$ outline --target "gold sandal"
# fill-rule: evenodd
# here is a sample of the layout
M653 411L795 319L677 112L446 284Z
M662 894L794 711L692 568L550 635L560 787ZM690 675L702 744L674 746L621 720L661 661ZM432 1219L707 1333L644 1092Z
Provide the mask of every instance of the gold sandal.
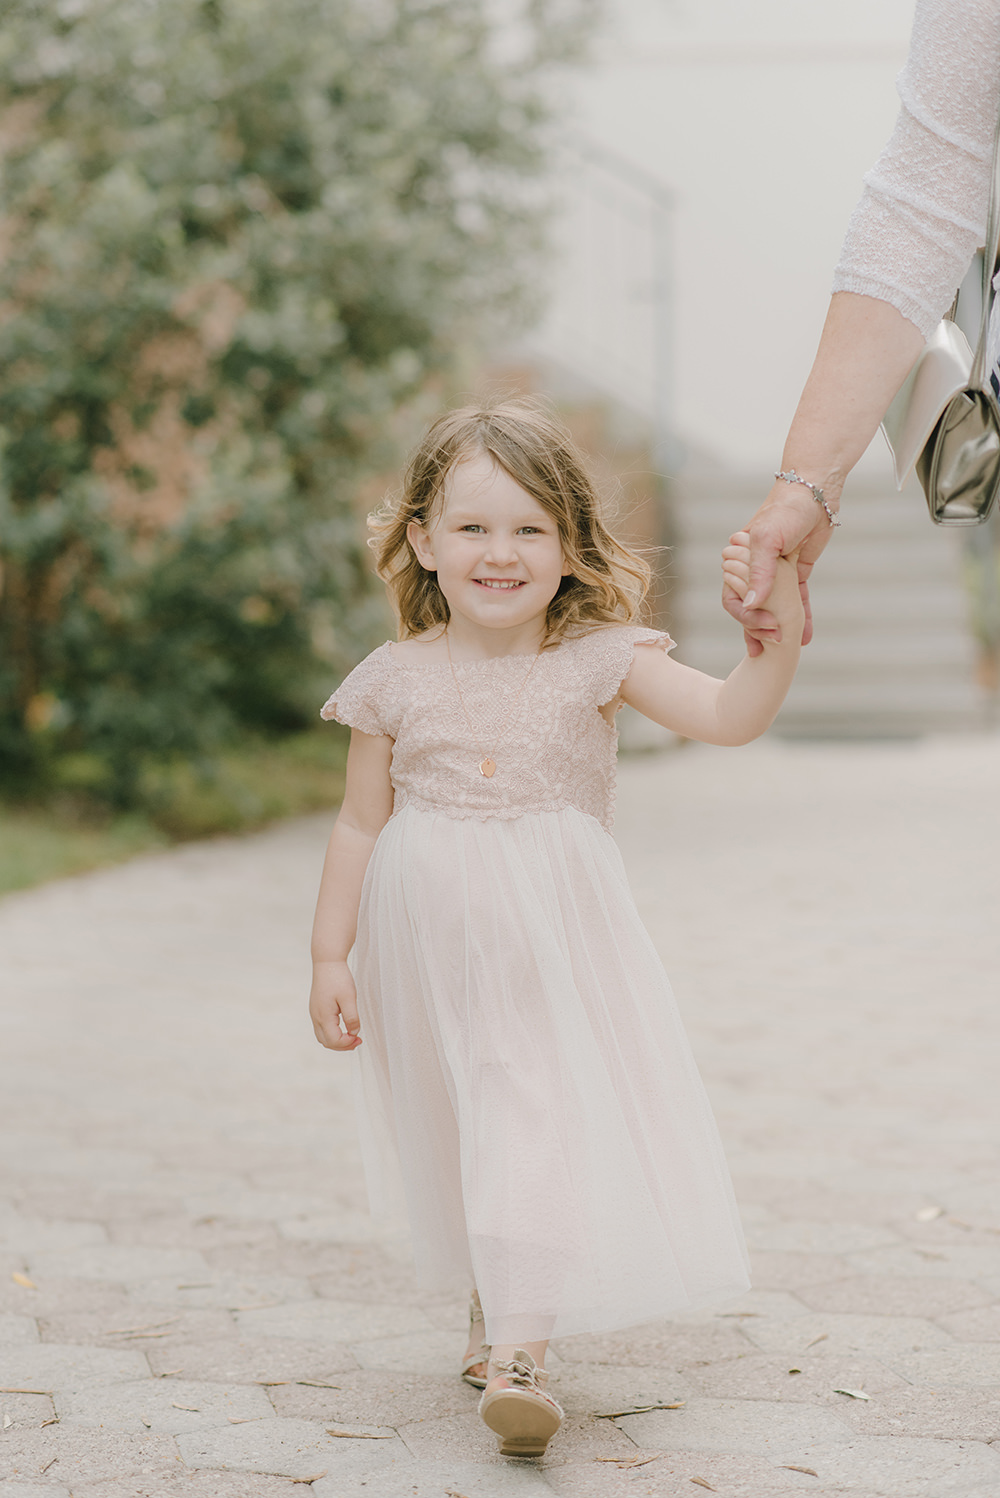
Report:
M539 1457L544 1455L549 1441L562 1425L564 1413L559 1404L544 1391L549 1377L523 1349L517 1349L510 1361L493 1361L489 1368L490 1381L502 1375L506 1386L484 1392L479 1405L479 1413L485 1424L497 1435L499 1451L502 1456Z
M491 1350L490 1346L483 1340L479 1352L469 1355L462 1361L461 1374L462 1379L472 1386L480 1390L485 1388L487 1380L485 1375L472 1373L472 1369L488 1363ZM473 1290L469 1305L469 1328L471 1336L477 1325L482 1326L485 1331L484 1315L477 1291Z

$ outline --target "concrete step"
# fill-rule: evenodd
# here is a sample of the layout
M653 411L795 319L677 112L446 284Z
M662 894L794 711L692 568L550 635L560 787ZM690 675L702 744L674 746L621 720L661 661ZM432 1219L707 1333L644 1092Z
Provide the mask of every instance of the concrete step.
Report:
M962 534L932 527L917 485L901 496L881 486L858 484L847 494L847 517L817 567L810 589L817 635L804 653L797 679L774 728L777 733L800 737L895 737L976 726L983 720L985 700L975 678L976 648L969 628L969 606L962 579ZM720 550L727 537L755 511L764 491L759 483L742 478L702 474L679 486L675 495L675 548L669 560L671 610L679 640L678 659L717 676L726 676L743 651L738 629L721 608Z

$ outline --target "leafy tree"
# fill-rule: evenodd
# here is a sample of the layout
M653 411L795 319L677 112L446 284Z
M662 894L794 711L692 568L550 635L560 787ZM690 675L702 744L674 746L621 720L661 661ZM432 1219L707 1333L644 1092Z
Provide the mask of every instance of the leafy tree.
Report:
M369 644L379 606L370 587L358 510L372 475L396 460L410 410L444 379L457 350L524 307L544 214L534 181L542 164L548 69L578 46L594 0L528 0L518 23L497 31L490 0L6 0L0 42L0 772L8 783L36 783L53 756L81 749L97 755L107 791L121 804L136 800L150 757L205 753L240 727L279 733L312 720L319 683Z

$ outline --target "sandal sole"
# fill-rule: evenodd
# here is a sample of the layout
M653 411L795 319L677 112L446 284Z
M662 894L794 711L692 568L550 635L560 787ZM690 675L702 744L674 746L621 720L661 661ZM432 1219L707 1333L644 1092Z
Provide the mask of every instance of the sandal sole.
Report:
M549 1442L559 1429L562 1422L561 1416L551 1405L534 1395L514 1389L499 1391L481 1401L480 1414L484 1422L497 1436L500 1454L506 1456L539 1457L544 1455Z

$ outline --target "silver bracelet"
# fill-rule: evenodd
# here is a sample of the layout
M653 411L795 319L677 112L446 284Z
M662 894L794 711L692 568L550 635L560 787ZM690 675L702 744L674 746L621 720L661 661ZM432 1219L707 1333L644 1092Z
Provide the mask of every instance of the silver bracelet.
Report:
M784 481L789 484L798 484L804 486L812 492L813 497L825 512L829 520L831 527L839 527L841 523L840 519L831 509L825 498L822 488L801 477L793 469L787 472L783 471L775 473L775 479Z

